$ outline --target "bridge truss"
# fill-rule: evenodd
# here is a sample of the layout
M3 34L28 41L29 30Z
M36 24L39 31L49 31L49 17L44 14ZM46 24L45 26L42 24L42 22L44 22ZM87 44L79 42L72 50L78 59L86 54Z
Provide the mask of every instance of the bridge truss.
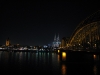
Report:
M75 49L73 50L80 49L100 49L100 11L97 11L97 12L93 14L87 18L79 24L74 32L70 38L68 42L67 47L69 49Z

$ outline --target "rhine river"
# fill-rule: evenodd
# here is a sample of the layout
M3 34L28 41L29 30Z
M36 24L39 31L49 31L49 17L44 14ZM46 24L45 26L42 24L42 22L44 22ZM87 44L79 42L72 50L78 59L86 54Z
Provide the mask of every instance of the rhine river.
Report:
M12 52L4 51L0 51L0 71L1 75L9 74L10 75L25 75L23 74L30 75L100 75L100 56L98 55L89 54L79 53L67 53L63 52L59 54L55 52L56 53L52 52L36 52L38 53L34 52Z

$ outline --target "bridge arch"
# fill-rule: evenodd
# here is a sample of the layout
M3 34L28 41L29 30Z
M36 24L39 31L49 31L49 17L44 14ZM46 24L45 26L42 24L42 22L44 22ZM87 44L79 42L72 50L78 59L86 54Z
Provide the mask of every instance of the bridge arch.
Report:
M97 11L97 12L93 14L87 18L79 24L70 38L68 42L67 47L69 49L96 49L100 47L99 45L100 41L100 11Z

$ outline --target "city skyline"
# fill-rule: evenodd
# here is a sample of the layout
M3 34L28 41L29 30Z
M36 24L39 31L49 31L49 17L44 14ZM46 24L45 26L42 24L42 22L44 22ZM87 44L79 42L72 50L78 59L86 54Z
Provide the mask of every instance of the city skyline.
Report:
M53 43L55 33L57 34L59 33L60 40L64 37L70 37L79 23L85 19L85 18L89 16L95 12L99 10L100 4L99 6L99 2L92 1L90 2L86 1L76 2L41 2L23 2L19 1L15 2L5 1L1 1L0 8L1 6L1 10L0 17L1 15L0 29L1 27L0 32L1 35L0 40L0 45L5 44L5 40L9 37L11 41L12 44L16 44L18 43L24 45L41 45L52 44L52 41Z

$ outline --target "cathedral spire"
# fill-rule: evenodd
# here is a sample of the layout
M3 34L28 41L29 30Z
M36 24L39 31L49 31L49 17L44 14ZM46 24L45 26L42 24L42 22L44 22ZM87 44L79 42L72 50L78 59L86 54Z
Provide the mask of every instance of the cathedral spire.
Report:
M54 40L55 42L56 40L56 35L55 33Z
M59 35L58 33L57 37L55 33L53 44L53 48L58 48L59 47L61 43L59 39Z
M59 35L58 33L57 41L59 41Z

